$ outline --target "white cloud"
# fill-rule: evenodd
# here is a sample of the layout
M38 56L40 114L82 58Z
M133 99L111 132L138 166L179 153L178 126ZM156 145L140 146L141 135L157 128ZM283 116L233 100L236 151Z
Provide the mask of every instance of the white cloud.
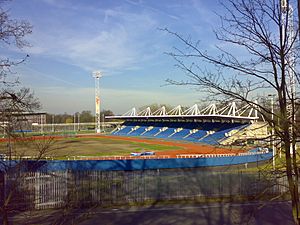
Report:
M148 58L143 52L148 46L147 36L152 35L156 28L156 21L149 16L141 13L123 12L122 9L117 9L101 10L97 9L92 13L96 13L97 16L86 18L78 18L78 25L76 28L66 24L60 24L60 21L51 21L52 24L47 24L47 29L40 24L39 29L35 30L31 39L33 47L29 50L31 54L44 55L51 57L56 57L56 60L75 65L89 71L94 69L101 68L105 70L123 70L136 68L137 64ZM104 24L101 20L102 16L104 19Z
M72 41L66 43L65 49L69 52L66 53L68 54L62 53L62 56L68 57L73 61L89 69L94 67L101 66L101 68L117 69L121 68L125 68L129 66L134 65L138 57L138 51L130 46L130 44L128 41L128 36L127 32L123 29L118 29L110 32L104 31L99 34L95 37L90 39L84 38L79 38Z

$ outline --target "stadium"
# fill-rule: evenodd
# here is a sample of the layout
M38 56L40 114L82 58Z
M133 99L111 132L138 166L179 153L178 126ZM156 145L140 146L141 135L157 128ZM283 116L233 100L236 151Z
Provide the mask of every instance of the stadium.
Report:
M42 124L32 126L32 130L38 135L37 128L43 133L43 137L33 137L37 140L47 138L47 133L53 138L64 141L63 151L59 151L53 152L53 157L45 157L47 163L39 169L49 171L63 168L73 170L78 167L79 159L81 169L90 170L89 161L94 161L93 165L97 164L97 170L107 171L114 170L123 171L153 169L191 168L200 167L214 167L238 165L247 166L256 165L272 158L273 154L268 147L268 141L264 143L260 140L266 140L269 136L267 123L256 109L249 106L239 106L234 102L219 108L215 103L201 109L196 104L185 110L179 105L167 112L165 105L152 112L150 106L139 112L134 108L122 115L116 116L109 116L105 117L106 122L101 122L101 134L81 134L88 126L73 123L68 127L73 129L77 125L78 132L73 134L75 139L69 140L73 137L63 136L59 133L48 132L54 129L55 124ZM88 140L88 137L96 144L92 147L86 144L87 142L80 143L81 140ZM110 146L120 141L126 143L114 149ZM74 150L76 144L80 150L78 154ZM94 151L89 152L89 148L95 148ZM29 155L24 158L33 158ZM98 153L103 150L103 154Z
M75 116L72 124L44 124L46 115L42 113L22 115L22 122L32 124L25 132L17 127L13 128L16 135L15 149L19 149L21 154L17 154L7 138L2 138L0 145L10 153L7 157L2 157L0 171L11 171L6 173L0 173L3 184L3 190L9 190L10 186L14 184L15 168L21 169L22 176L18 181L18 192L10 203L11 207L24 210L31 209L50 209L63 207L66 203L67 196L72 196L71 202L78 207L93 205L102 206L123 205L141 203L149 201L160 201L205 198L230 198L240 196L251 198L266 189L267 183L261 177L259 165L269 161L273 158L273 152L266 148L269 142L261 142L270 136L267 124L262 116L255 106L243 105L233 102L226 105L218 106L214 104L201 108L196 104L188 108L178 106L168 111L165 106L154 110L149 107L139 111L134 108L122 115L116 116L106 116L105 121L100 119L100 105L96 94L96 123L88 124L76 123ZM48 146L53 157L45 157L35 158L33 148L44 151ZM284 193L285 189L279 189L281 182L267 193L272 195ZM41 119L33 122L28 116L36 116ZM55 140L54 149L51 149L51 140ZM1 193L0 200L5 199L5 193ZM91 125L96 130L91 133ZM86 143L94 143L93 148ZM16 153L16 158L11 156Z
M150 107L147 107L144 111L138 112L134 108L121 116L110 116L105 118L110 119L117 119L126 121L122 125L117 127L112 133L114 135L137 136L141 137L162 138L172 139L186 141L196 142L211 145L225 144L226 145L231 144L235 141L242 140L241 134L244 130L244 141L251 138L255 139L267 137L267 133L266 124L259 122L258 112L248 106L237 109L235 102L234 102L220 109L217 109L216 105L212 104L201 110L199 109L197 103L184 111L180 105L167 112L164 106L152 113ZM249 132L250 130L255 131L254 133Z
M93 142L97 143L96 152L106 143L112 144L121 140L127 143L141 143L153 146L151 151L145 151L144 144L134 150L130 144L131 153L141 153L136 155L123 154L111 148L102 156L90 155L60 159L23 160L22 167L24 178L21 186L27 190L25 196L22 191L16 198L15 207L21 208L19 199L31 199L23 203L22 207L39 209L56 208L62 207L65 203L66 194L76 193L76 198L72 199L73 204L94 204L104 206L119 204L132 204L151 200L156 201L225 197L234 197L237 193L248 198L255 196L266 188L266 183L261 180L261 175L255 168L253 172L249 167L254 167L271 159L274 154L267 148L263 148L263 144L255 141L269 136L267 126L255 108L247 107L238 107L234 102L219 109L213 104L200 110L197 104L183 111L180 105L169 111L163 107L152 112L149 107L139 112L134 108L123 115L106 117L106 123L102 122L101 131L115 125L111 132L96 134L78 134L74 137L52 136L59 140L67 140L66 144L70 145L76 141L92 138ZM19 165L17 161L4 161L3 166L9 162L9 166L15 167ZM84 144L78 147L87 154L89 146ZM269 194L280 193L285 190L280 189L271 190ZM6 175L7 184L13 181L13 177ZM43 140L49 136L38 136L33 138ZM53 126L43 124L43 131ZM160 146L170 146L173 148L166 150ZM68 152L65 144L62 152ZM116 145L123 150L122 145ZM116 154L110 155L111 151ZM176 146L181 148L175 150ZM246 170L242 173L240 169ZM251 188L254 184L256 188Z
M105 136L105 138L112 139L118 139L133 141L141 141L152 144L161 144L177 146L185 146L184 150L161 152L143 152L143 149L126 157L97 157L96 160L111 160L111 166L106 165L101 169L106 170L136 170L166 168L185 168L215 166L225 166L239 164L257 163L259 161L269 160L272 156L272 152L267 148L258 147L242 147L250 143L255 146L257 140L269 137L268 136L267 124L260 118L257 110L248 106L238 108L236 103L233 102L219 109L214 103L200 110L197 103L184 111L180 105L167 112L164 106L152 112L150 106L139 112L134 108L122 115L118 116L109 116L105 119L122 122L111 132L110 136ZM185 159L192 159L196 160L190 163ZM162 159L172 159L173 161L167 161ZM115 164L113 160L119 161Z
M17 5L11 15L26 16L31 21L10 19L3 6L2 26L21 31L4 33L4 49L2 75L2 110L0 124L0 220L5 224L39 224L51 222L51 224L110 224L119 216L117 224L137 224L145 218L145 224L202 224L198 217L202 217L210 224L264 224L261 214L267 215L269 222L294 222L300 224L298 145L299 130L297 124L298 109L297 90L297 29L293 6L288 1L262 2L258 1L222 2L223 11L216 3L191 1L189 5L178 2L159 4L155 2L133 1L94 4L45 2L34 8ZM160 89L162 79L169 85L186 86L220 102L205 105L206 101L187 107L180 105L173 108L156 102L150 107L140 105L161 98L169 104L193 102L194 93L184 90ZM104 76L101 71L90 71L95 81L95 110L91 110L92 90L86 77L82 75L99 66L109 78L103 80L103 95L105 108L101 108L99 79ZM38 30L37 35L32 38L34 49L29 51L30 44L24 38L33 32L32 22ZM139 105L120 115L113 115L124 108L124 102ZM20 86L17 77L20 72L20 78L30 89ZM37 88L40 100L36 98L31 88ZM208 32L209 27L215 27L212 37ZM91 217L95 217L94 223L84 222ZM30 63L26 63L29 57L26 51L33 55ZM55 15L54 20L40 20ZM176 71L169 67L175 61ZM44 212L38 211L43 209L59 209ZM273 211L277 203L280 213ZM36 216L36 222L31 222L31 216ZM266 210L258 215L257 210ZM35 112L42 109L48 112ZM164 55L173 60L165 59Z

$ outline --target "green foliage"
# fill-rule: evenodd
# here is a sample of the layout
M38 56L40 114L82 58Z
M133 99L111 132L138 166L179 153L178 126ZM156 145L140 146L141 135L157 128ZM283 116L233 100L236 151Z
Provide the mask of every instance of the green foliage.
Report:
M74 118L74 114L69 114L65 112L64 114L47 114L46 117L46 123L50 124L55 123L53 124L66 123L73 123ZM84 123L90 123L95 122L95 117L92 112L93 111L88 110L84 110L81 112L76 112L75 115L76 119L75 120L76 124L77 122ZM105 110L105 109L100 112L101 119L106 116L112 116L115 114L110 110ZM72 118L72 121L69 119ZM69 120L68 121L68 122L65 121Z
M65 121L65 123L73 123L73 118L67 118Z
M80 114L80 122L83 123L93 122L95 121L95 117L93 116L91 111L87 110L83 110Z

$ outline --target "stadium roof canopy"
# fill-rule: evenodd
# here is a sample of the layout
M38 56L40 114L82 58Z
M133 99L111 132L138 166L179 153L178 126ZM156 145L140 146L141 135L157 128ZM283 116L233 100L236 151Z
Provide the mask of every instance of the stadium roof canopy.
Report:
M255 121L259 119L258 112L255 108L248 105L238 108L235 102L233 102L219 109L217 107L214 103L200 110L197 104L185 110L179 105L167 112L165 106L162 107L153 112L152 112L150 106L139 112L134 108L133 108L124 114L119 116L107 116L104 118L111 119L134 120L143 120L148 119L159 120L163 119L167 120L178 119L184 119L188 120L191 119L204 120L237 121L242 121L246 122Z

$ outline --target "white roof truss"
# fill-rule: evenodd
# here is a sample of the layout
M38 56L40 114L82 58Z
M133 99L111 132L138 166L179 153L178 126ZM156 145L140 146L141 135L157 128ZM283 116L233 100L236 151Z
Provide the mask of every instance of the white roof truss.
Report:
M140 116L151 116L152 114L150 107L148 107L137 114Z
M197 104L194 104L194 105L183 112L184 115L199 115L200 113L200 111Z
M158 109L154 112L151 114L158 116L163 116L167 115L165 106L162 106L162 107Z
M214 115L218 114L217 111L216 105L214 104L210 104L210 105L206 107L202 110L200 112L201 115L206 115L206 114L210 115Z
M137 116L136 108L135 107L133 108L121 116Z
M219 111L221 115L226 114L226 113L230 107L230 105L225 105L224 107L219 110Z
M202 109L199 109L199 105L195 104L189 108L183 111L181 105L179 105L167 112L165 106L163 106L152 113L151 109L152 108L148 107L141 111L137 112L136 108L133 108L121 116L112 116L106 118L117 118L140 117L174 117L178 116L187 117L192 117L196 116L199 117L204 116L208 117L215 116L227 118L238 119L251 119L253 120L258 119L258 112L257 107L255 101L252 106L250 105L246 105L239 107L237 105L234 101L229 104L224 106L218 111L216 104L211 104Z
M236 116L236 106L235 102L232 102L228 111L227 115L230 116Z
M181 105L179 105L177 106L168 112L168 115L175 115L179 116L182 115L182 110Z

